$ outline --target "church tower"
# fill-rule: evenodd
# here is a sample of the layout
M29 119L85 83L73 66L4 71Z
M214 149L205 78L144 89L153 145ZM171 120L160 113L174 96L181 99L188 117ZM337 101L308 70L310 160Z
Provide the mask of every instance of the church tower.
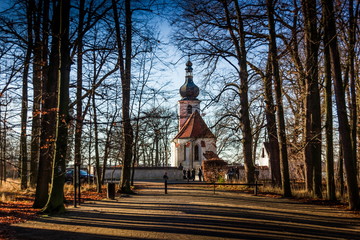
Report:
M182 98L182 99L178 101L178 105L179 109L178 108L179 116L179 131L183 126L185 122L190 116L193 112L197 111L200 112L200 101L196 98L199 94L199 88L194 84L193 79L192 64L190 60L186 63L186 67L185 69L186 73L185 78L185 83L181 86L179 91Z
M178 167L182 166L185 169L197 169L201 166L203 161L209 156L215 156L217 151L216 146L216 138L200 115L200 102L197 98L199 94L199 87L197 87L193 81L192 64L190 60L186 63L186 69L185 83L180 87L180 91L181 100L178 101L179 117L178 121L179 125L179 131L172 141L171 146L171 166Z

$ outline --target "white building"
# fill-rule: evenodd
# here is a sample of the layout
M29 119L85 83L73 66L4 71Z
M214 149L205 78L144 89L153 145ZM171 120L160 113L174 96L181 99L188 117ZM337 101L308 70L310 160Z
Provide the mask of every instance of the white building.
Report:
M265 166L270 167L270 159L269 152L270 144L267 142L263 142L260 150L260 154L258 160L256 161L256 165L259 166Z
M216 138L205 123L200 114L200 103L201 101L196 98L199 94L199 88L193 83L192 64L189 60L186 64L186 73L185 82L180 89L180 94L182 99L178 101L179 113L179 131L172 141L171 146L171 166L177 167L181 166L185 169L191 169L193 168L198 169L206 158L205 156L217 156L216 142Z

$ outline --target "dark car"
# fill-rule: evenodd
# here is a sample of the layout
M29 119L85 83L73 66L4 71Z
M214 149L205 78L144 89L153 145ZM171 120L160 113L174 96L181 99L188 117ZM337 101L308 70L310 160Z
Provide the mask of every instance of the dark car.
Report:
M90 180L91 184L93 181L94 183L95 177L93 174L89 174L87 171L82 170L80 170L80 181L83 182L88 182ZM73 177L74 171L73 169L69 170L68 170L65 175L65 182L71 182L73 181Z

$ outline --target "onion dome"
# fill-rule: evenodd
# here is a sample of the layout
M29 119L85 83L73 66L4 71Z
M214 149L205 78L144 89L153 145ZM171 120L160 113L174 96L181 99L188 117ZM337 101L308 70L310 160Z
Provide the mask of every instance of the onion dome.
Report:
M187 61L185 70L186 70L185 82L180 88L180 94L182 98L182 100L197 100L197 96L199 95L199 88L194 84L193 79L192 68L192 64L190 60Z

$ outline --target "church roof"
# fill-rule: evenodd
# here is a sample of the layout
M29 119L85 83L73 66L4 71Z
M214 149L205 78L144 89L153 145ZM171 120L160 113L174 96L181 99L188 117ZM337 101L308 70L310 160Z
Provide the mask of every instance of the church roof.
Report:
M183 126L180 130L178 134L174 137L174 139L185 138L216 138L212 132L210 130L200 115L198 111L194 111L186 121Z

